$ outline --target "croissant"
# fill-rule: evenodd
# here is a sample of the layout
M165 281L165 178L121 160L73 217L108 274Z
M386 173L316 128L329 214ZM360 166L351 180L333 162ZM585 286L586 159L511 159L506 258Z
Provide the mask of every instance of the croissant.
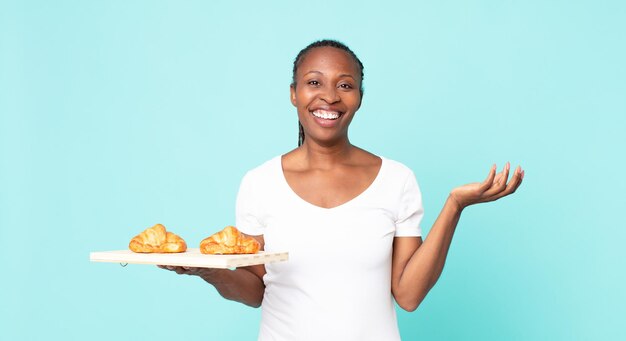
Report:
M187 248L186 242L179 236L171 232L167 232L164 226L160 224L157 224L152 227L145 230L133 238L130 242L129 247L131 251L139 253L176 253L185 252Z
M251 237L246 236L234 227L232 226L227 226L222 230L202 240L200 244L200 251L204 254L249 254L256 253L260 250L260 245L258 241Z

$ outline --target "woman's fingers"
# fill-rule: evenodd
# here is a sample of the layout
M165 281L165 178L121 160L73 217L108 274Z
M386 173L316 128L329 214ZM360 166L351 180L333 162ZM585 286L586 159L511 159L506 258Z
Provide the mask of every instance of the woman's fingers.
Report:
M159 268L168 270L176 272L178 274L186 274L190 273L193 268L179 266L163 265L157 265Z
M507 162L504 167L502 171L496 176L493 183L491 187L487 189L484 193L486 197L491 197L505 190L507 183L509 172L510 167L510 163Z
M508 162L507 162L502 172L502 176L497 186L500 191L502 191L506 188L509 176L510 167L510 163Z
M496 173L496 166L494 163L491 168L489 173L487 177L481 184L479 188L482 192L484 192L488 190L492 185L494 181Z
M173 271L175 267L174 266L166 265L158 265L156 266L162 269Z
M517 190L521 184L523 177L524 172L519 165L515 170L511 179L501 191L496 192L495 191L487 201L493 201L513 193Z
M486 202L493 201L510 194L516 191L521 184L524 176L524 172L520 166L516 167L510 180L508 179L510 170L510 164L508 161L501 172L496 174L496 168L494 164L491 169L486 179L481 183L473 183L455 188L451 193L462 208L471 205Z
M502 197L503 196L511 194L515 192L521 183L523 175L523 172L520 165L515 170L513 175L511 179L507 185L505 191L504 189Z
M514 179L511 180L510 185L510 189L508 185L507 187L507 195L513 193L518 189L522 182L523 181L524 173L523 169L519 165L516 170L516 174L514 175Z

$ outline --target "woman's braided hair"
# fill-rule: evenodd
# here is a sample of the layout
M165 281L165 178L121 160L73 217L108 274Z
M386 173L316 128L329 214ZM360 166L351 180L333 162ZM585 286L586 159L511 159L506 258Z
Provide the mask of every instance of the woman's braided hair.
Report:
M361 84L359 89L361 97L363 96L363 91L364 67L362 63L353 51L349 47L342 43L335 40L325 39L316 41L310 44L299 52L293 63L293 73L291 86L295 89L296 85L296 76L297 70L301 63L303 62L304 58L309 51L315 48L322 47L331 47L343 50L353 57L359 67L361 74ZM300 122L298 122L299 130L298 146L302 145L305 137L303 128Z

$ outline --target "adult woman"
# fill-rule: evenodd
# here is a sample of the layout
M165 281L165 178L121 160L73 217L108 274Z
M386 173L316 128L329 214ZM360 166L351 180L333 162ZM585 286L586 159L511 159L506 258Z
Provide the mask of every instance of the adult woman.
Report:
M259 340L393 340L399 338L393 301L407 311L414 311L441 274L451 240L462 210L470 204L495 200L514 192L521 183L523 172L518 166L507 185L509 164L498 174L493 166L484 182L462 186L452 190L427 239L423 243L419 226L422 216L421 196L413 173L400 163L374 155L350 144L347 133L350 122L361 105L363 66L354 53L346 46L335 41L326 40L312 43L300 53L294 63L294 79L290 90L292 103L297 109L300 126L299 147L248 172L242 181L237 203L237 226L244 232L257 238L267 251L290 251L290 261L238 269L234 271L169 267L179 273L198 275L215 286L222 296L256 307L262 304L262 320Z

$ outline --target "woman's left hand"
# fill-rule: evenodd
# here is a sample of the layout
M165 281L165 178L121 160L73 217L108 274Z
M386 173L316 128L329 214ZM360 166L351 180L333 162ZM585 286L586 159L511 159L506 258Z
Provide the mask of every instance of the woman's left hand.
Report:
M494 201L510 194L514 193L521 184L524 177L524 172L519 165L508 183L507 183L510 167L508 161L501 173L496 174L496 165L492 166L488 176L482 183L473 183L461 186L456 188L451 191L450 196L459 206L461 210L470 205L486 202Z

